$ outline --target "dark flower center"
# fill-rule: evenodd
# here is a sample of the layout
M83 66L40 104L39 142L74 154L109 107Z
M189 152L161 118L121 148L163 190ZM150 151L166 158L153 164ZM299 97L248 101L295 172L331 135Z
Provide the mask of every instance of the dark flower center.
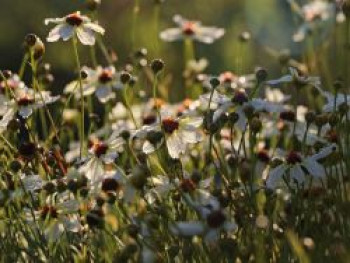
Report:
M233 102L235 103L242 104L248 101L248 98L245 92L243 91L236 91L233 98L232 99Z
M66 23L72 26L80 26L82 24L83 20L81 16L77 13L75 13L67 15L65 19Z
M56 208L52 206L44 206L41 211L40 215L43 220L45 220L47 217L52 218L56 218L58 217L58 213Z
M88 145L89 147L96 156L99 157L102 155L106 154L107 150L108 150L108 146L107 144L96 139L97 140L90 140Z
M27 106L34 103L34 98L32 98L28 96L25 96L21 97L19 100L18 98L17 104L20 106Z
M294 122L296 118L296 116L294 112L292 111L283 111L285 112L281 112L280 115L280 119L287 121L289 121Z
M143 124L146 125L150 125L156 122L156 116L154 115L148 115L144 117L143 118Z
M108 82L112 81L113 77L113 73L109 70L103 70L103 71L99 76L99 82L103 83L104 84L108 83Z
M37 148L37 147L34 143L30 143L30 142L28 143L24 143L20 145L19 150L19 154L24 157L29 158L33 157L36 152Z
M286 160L287 162L288 163L293 165L297 163L300 163L302 160L301 156L296 152L295 151L291 151L287 156Z
M117 180L113 178L107 178L103 180L101 189L103 190L101 191L108 192L112 192L117 191L120 185L119 184Z
M257 154L258 159L262 162L265 163L269 163L270 159L270 158L267 151L265 150L260 150Z
M194 182L190 179L183 179L181 183L180 188L181 188L183 192L191 192L195 190L196 188L196 186Z
M165 132L171 134L176 130L179 128L179 122L175 120L172 118L166 118L162 120L162 126Z
M226 217L223 213L222 211L218 210L219 211L214 211L210 214L208 215L207 219L207 223L210 228L217 228L221 227L224 222L226 221Z
M190 36L195 34L196 25L195 23L191 21L188 21L184 23L182 27L183 34Z

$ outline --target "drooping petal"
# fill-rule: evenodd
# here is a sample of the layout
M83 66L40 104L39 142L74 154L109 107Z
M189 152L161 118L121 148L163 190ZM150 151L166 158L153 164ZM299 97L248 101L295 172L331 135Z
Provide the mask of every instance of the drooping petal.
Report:
M200 235L204 233L205 227L203 223L199 221L181 221L170 225L169 228L172 234L180 236L191 237L191 236Z
M177 28L170 28L165 30L160 33L160 38L164 41L171 42L183 39L183 35L181 29Z
M65 25L60 24L56 26L49 32L49 34L46 39L48 43L49 42L54 42L58 41L61 37L60 32L61 28L65 26Z
M266 82L267 85L272 85L272 86L281 84L286 83L290 83L293 79L294 78L290 75L286 75L276 80L271 80Z
M272 169L270 172L266 182L266 186L271 189L273 189L277 186L278 182L282 179L282 177L286 171L288 167L287 166L282 164Z
M180 154L184 153L186 149L186 145L182 139L179 135L179 133L175 131L175 132L168 137L166 141L167 146L168 150L170 156L175 159L179 158Z
M316 161L313 160L309 158L307 158L303 163L303 165L307 170L310 174L316 178L322 178L326 176L325 170L323 166Z
M83 26L76 28L77 36L78 38L83 45L89 45L91 46L95 44L95 34L93 30L89 28L86 28Z
M62 26L59 31L60 37L64 40L62 41L66 41L70 39L74 34L74 27L65 24L65 25Z
M97 33L101 34L102 36L105 32L105 29L103 28L99 25L95 23L85 23L84 26L85 27L94 31Z
M102 86L104 87L100 87L96 90L95 94L98 99L101 103L105 103L111 99L115 97L115 95L112 91L110 87Z
M303 183L305 180L305 174L302 169L300 165L297 164L290 168L290 172L291 178L296 180L299 184Z

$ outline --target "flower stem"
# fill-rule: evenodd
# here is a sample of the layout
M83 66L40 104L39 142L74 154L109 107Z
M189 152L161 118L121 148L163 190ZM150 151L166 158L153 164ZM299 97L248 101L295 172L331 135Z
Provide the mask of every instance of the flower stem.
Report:
M77 45L77 41L76 37L73 37L72 40L75 58L76 60L76 64L78 72L79 87L80 91L81 107L81 118L80 137L80 158L81 158L84 152L84 137L85 129L84 120L85 116L84 111L85 106L84 103L84 97L82 81L81 74L80 75L81 66L78 51Z

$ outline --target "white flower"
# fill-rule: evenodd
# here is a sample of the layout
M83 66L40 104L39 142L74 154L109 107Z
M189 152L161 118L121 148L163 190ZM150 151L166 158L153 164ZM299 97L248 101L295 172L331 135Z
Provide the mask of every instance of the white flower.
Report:
M326 103L323 107L323 112L329 112L338 111L340 106L345 104L349 106L350 104L350 95L341 93L336 93L338 94L334 95L332 93L324 91L322 91L321 94L325 98L327 102Z
M200 235L204 237L205 242L209 244L214 244L220 237L221 231L224 231L228 233L235 231L238 227L234 221L230 221L227 215L224 211L220 206L219 202L215 199L211 198L209 202L205 205L201 205L196 207L195 208L200 215L203 221L181 221L173 223L169 227L171 232L175 235L186 237L191 237L196 235Z
M17 111L21 117L26 118L30 117L34 110L55 102L61 97L59 96L51 96L49 91L45 91L35 92L34 90L25 87L20 89L15 89L12 94L15 98L11 100L7 100L4 96L0 96L1 106L1 112L5 111L5 114L6 120L1 126L5 125L14 115Z
M330 19L330 17L334 16L335 12L335 6L331 3L327 1L319 0L315 0L308 3L302 7L299 13L302 18L303 18L304 22L299 28L297 32L293 35L293 39L295 42L299 42L303 41L308 33L315 28L315 26L319 25L324 22ZM293 3L295 1L289 0L289 1Z
M202 139L202 134L198 128L202 123L202 118L198 117L186 117L180 118L164 117L161 121L162 130L164 131L165 135L165 139L168 151L170 156L175 159L179 158L181 154L185 153L188 144L194 144L200 142Z
M284 179L288 181L293 185L296 181L298 185L302 185L306 180L306 173L312 176L314 180L319 180L325 177L326 175L324 167L318 162L321 159L326 157L336 150L336 145L332 144L324 148L319 152L313 155L306 157L302 156L299 152L293 151L287 154L283 162L270 170L269 175L266 182L266 186L273 189L278 187L279 183Z
M123 86L119 80L119 76L113 66L111 66L104 68L100 66L94 70L88 67L83 67L81 72L85 72L87 76L83 80L83 95L88 96L94 93L101 103L105 103L116 96L113 92L113 89L121 89ZM79 88L79 81L73 81L66 86L64 92L67 93L73 93L77 99L80 99L81 94Z
M222 114L225 114L234 111L238 116L238 122L237 120L236 125L240 130L244 130L247 122L247 119L244 112L244 107L249 106L253 107L254 111L259 111L273 113L277 113L283 111L284 106L279 104L273 103L266 100L260 98L256 98L249 100L247 95L244 90L235 90L233 98L227 96L214 91L212 98L211 105L211 109L215 109L213 116L213 122L216 122ZM206 94L201 97L202 102L205 106L209 104L210 94Z
M124 143L123 139L112 134L110 138L106 141L102 141L96 138L92 138L89 143L89 154L85 161L85 163L79 168L79 172L85 175L90 181L93 186L95 186L102 180L105 173L104 166L113 162L118 155L118 151L121 150Z
M48 25L50 23L57 24L49 33L47 40L49 42L57 42L61 37L64 42L70 39L75 35L76 35L82 44L87 45L95 45L95 34L98 33L104 35L105 30L95 22L92 22L91 19L86 16L82 16L79 11L78 12L70 14L62 18L45 19L45 25Z
M276 80L271 80L266 82L267 85L276 86L276 85L285 84L294 84L302 86L310 85L314 87L320 91L321 81L319 77L309 76L305 76L300 74L297 69L293 67L289 67L290 74L288 74Z
M165 41L170 42L180 40L187 38L190 38L203 43L210 44L214 42L215 40L220 38L224 35L225 31L224 29L215 27L208 27L202 26L200 22L196 21L190 21L186 19L179 15L175 15L172 20L179 26L176 28L170 28L160 33L160 38Z

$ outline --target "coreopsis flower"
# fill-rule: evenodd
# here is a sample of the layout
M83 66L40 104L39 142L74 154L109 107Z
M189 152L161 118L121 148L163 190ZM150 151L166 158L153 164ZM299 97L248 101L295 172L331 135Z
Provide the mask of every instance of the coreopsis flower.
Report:
M59 203L55 205L44 205L41 209L37 214L43 222L44 226L44 233L47 240L51 242L56 240L66 231L75 233L79 232L82 228L78 215L74 214L79 210L79 205L78 201L72 199Z
M16 89L11 93L14 98L9 100L3 96L1 96L0 100L2 103L0 107L1 108L0 112L5 112L6 119L10 119L12 114L12 118L17 111L21 117L26 118L30 117L34 110L55 102L61 97L59 96L51 96L50 91L44 91L36 92L32 89L31 89L25 87L20 89Z
M47 39L48 42L56 42L61 38L64 42L72 38L72 37L76 35L80 42L85 45L94 45L96 40L94 35L97 33L103 35L105 31L97 22L92 22L90 18L86 16L81 15L79 11L68 15L62 18L45 19L45 25L52 23L57 25L49 32Z
M349 106L350 104L350 95L342 93L338 93L335 95L331 93L326 91L322 91L321 94L326 100L326 104L323 106L322 111L325 112L329 112L338 111L341 106L344 105Z
M292 151L287 154L282 162L278 165L270 170L266 183L266 187L273 189L279 186L279 184L285 180L292 185L296 183L300 186L308 180L307 175L310 175L315 181L320 180L326 176L325 168L318 162L322 159L328 156L336 150L337 148L335 144L322 148L318 153L310 156L304 156L300 153L296 151Z
M294 34L293 39L296 42L300 42L304 40L307 34L315 28L319 23L324 22L330 19L334 15L335 7L332 3L322 0L315 0L303 5L300 11L300 14L304 21L296 33Z
M302 75L297 69L293 67L289 67L289 71L290 73L278 79L265 82L266 84L271 86L275 86L283 84L293 84L300 87L309 85L314 87L318 90L321 90L321 81L319 77L315 76L310 76Z
M160 33L160 38L165 41L170 42L181 40L188 38L204 43L209 44L213 43L216 40L220 38L224 35L225 31L224 29L215 27L208 27L204 26L198 21L191 21L186 19L179 15L175 15L172 20L177 24L178 28L171 28L167 29Z
M83 67L82 70L86 76L82 81L83 85L82 84L83 92L83 96L88 96L94 93L95 95L101 103L105 103L111 99L115 97L113 89L121 89L123 86L119 79L119 75L113 66L111 66L104 68L100 66L95 69L95 70L88 67ZM67 93L74 93L75 97L79 99L81 95L79 88L79 81L73 81L66 86L64 92Z
M249 100L248 96L245 91L241 89L237 89L234 93L232 98L223 94L221 94L214 90L211 100L210 108L215 110L213 116L213 121L214 123L219 119L221 115L226 114L230 112L234 112L237 114L238 118L236 125L239 129L243 130L247 122L247 118L244 111L244 107L252 107L254 111L259 111L273 113L280 112L284 110L284 106L280 104L270 102L266 100L259 98L254 98ZM209 105L211 94L206 94L200 97L204 105Z
M233 220L228 217L228 215L220 205L220 204L215 198L211 198L209 202L204 205L200 205L193 203L195 209L199 214L202 220L203 221L182 221L176 222L170 225L170 231L174 234L180 236L186 237L190 237L198 235L203 236L206 243L210 244L214 244L220 237L222 231L229 233L237 230L237 225Z
M165 141L169 154L172 158L177 159L186 151L188 144L194 144L200 142L202 139L202 134L199 128L203 121L201 117L183 116L176 118L166 114L161 118L161 123L156 123L152 125L148 126L144 126L140 131L136 132L135 137L141 137L146 138L143 147L143 151L147 154L154 152L156 150L155 145L150 142L148 135L153 132L161 131L164 132L164 137Z
M79 168L79 172L85 175L90 181L93 186L95 186L102 180L105 173L105 164L109 164L114 162L118 155L118 152L121 151L124 143L123 139L112 134L106 141L102 141L96 138L91 138L89 141L89 151L88 155L85 160L84 164Z

